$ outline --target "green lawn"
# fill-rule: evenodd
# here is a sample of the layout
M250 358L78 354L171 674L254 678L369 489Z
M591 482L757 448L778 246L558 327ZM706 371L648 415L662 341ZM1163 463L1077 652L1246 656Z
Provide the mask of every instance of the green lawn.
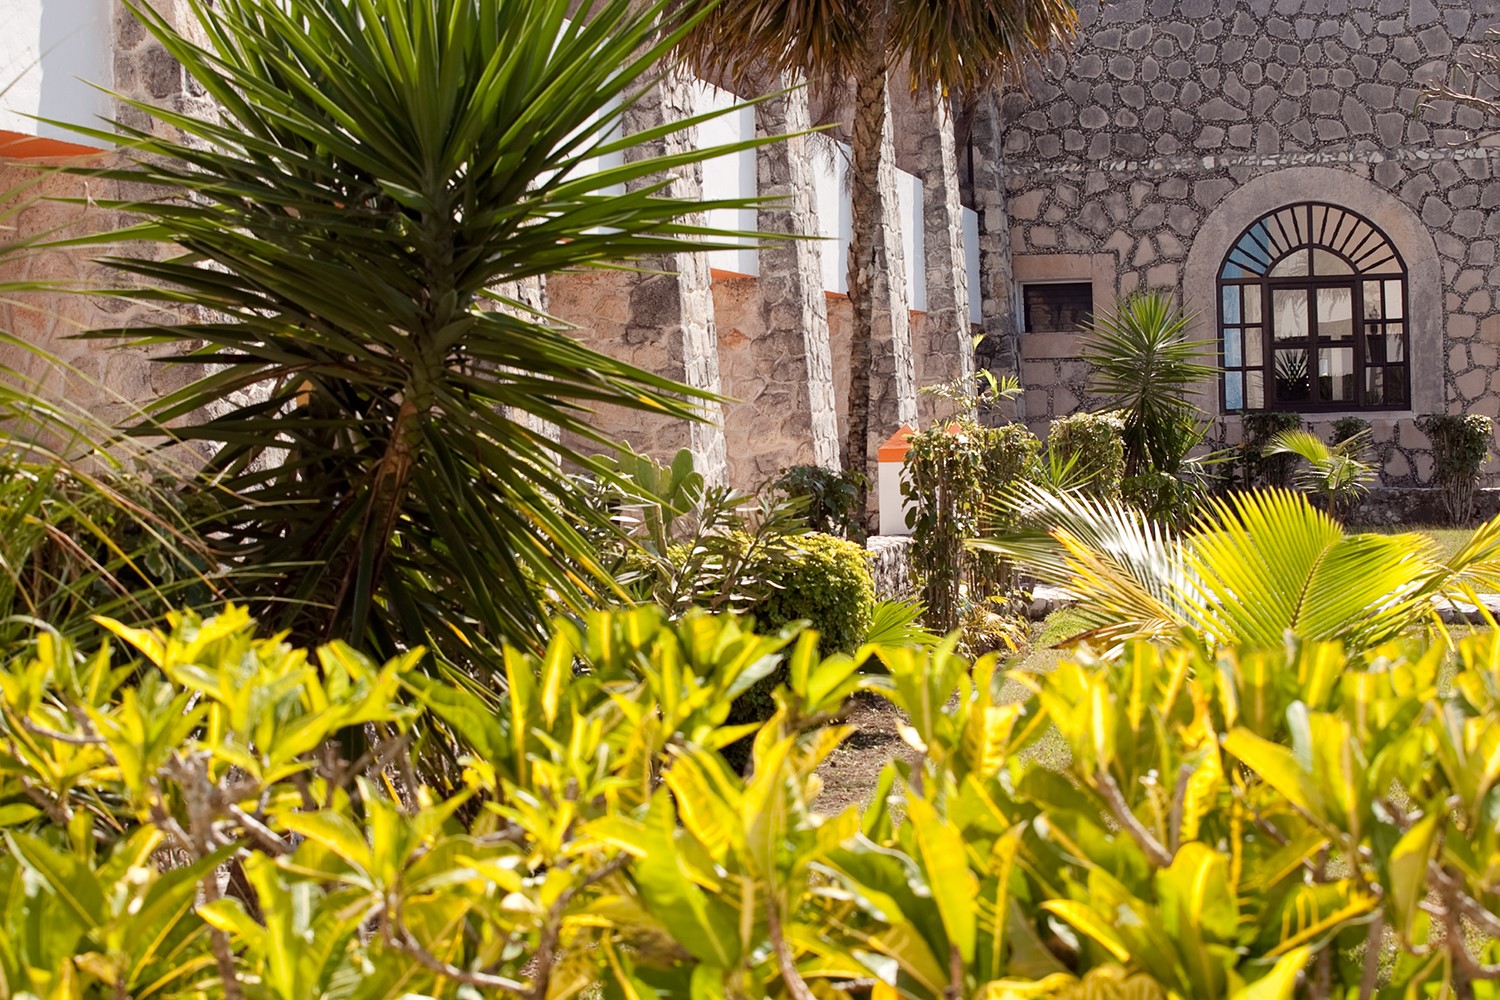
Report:
M1445 559L1458 551L1472 536L1474 528L1456 528L1444 526L1412 525L1382 525L1380 526L1357 526L1353 530L1366 533L1389 534L1419 533L1431 537L1436 543L1442 555Z

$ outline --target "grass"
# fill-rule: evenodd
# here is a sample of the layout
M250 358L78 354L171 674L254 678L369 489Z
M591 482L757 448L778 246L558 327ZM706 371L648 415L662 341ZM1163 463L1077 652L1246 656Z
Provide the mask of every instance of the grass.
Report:
M1415 533L1426 535L1435 542L1443 559L1447 559L1459 551L1461 547L1469 541L1473 534L1473 528L1456 528L1448 526L1413 525L1379 525L1375 526L1355 526L1354 530L1365 533L1385 535Z

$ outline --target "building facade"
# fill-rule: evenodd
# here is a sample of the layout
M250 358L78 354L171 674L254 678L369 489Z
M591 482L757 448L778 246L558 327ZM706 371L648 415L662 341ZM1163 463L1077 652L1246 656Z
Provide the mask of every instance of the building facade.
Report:
M1467 141L1487 124L1476 114L1423 96L1500 17L1499 0L1082 0L1079 42L1003 98L985 97L956 114L948 103L893 87L884 154L870 455L897 427L933 418L938 408L917 390L972 371L974 333L984 333L978 363L1022 380L1021 416L1041 433L1050 419L1090 404L1079 322L1137 288L1161 288L1181 298L1224 375L1199 393L1221 442L1236 443L1245 412L1293 409L1319 428L1346 414L1370 421L1387 485L1426 485L1432 459L1414 418L1436 410L1500 415L1500 189L1495 146ZM840 114L817 108L796 90L660 142L714 144L828 124L828 130L683 169L673 189L707 198L771 197L761 209L711 213L715 226L820 236L644 262L641 270L557 275L515 293L562 320L592 345L720 396L697 426L601 411L596 420L611 437L663 458L686 446L712 480L751 489L791 464L839 465L851 318L844 287L849 210ZM0 169L15 184L36 158L108 154L30 116L85 122L132 111L82 82L184 107L200 101L174 62L145 36L119 0L0 0L9 17L4 55L19 77L0 103ZM110 395L132 402L163 389L170 370L129 352L95 352L64 337L87 327L139 320L91 299L40 298L0 307L0 324L25 339L54 347ZM681 74L663 75L624 117L623 129L637 132L734 102L732 95ZM0 279L99 280L84 254L17 254L0 262ZM90 207L36 203L11 220L20 236L72 226ZM3 360L24 369L36 363L18 354Z
M1370 421L1384 483L1394 486L1428 485L1433 459L1414 418L1430 412L1474 412L1500 418L1500 174L1500 148L1469 139L1490 126L1478 112L1423 96L1500 17L1496 0L1123 0L1105 5L1084 2L1079 43L1003 102L1004 191L1010 216L1019 350L1027 420L1036 424L1089 402L1077 318L1139 288L1164 289L1181 298L1225 374L1199 396L1225 444L1238 442L1244 414L1261 410L1295 410L1318 429L1347 414Z

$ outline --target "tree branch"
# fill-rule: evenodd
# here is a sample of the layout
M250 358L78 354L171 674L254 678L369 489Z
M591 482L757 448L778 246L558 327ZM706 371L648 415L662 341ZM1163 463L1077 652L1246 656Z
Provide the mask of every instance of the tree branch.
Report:
M1130 809L1119 786L1108 772L1101 768L1095 774L1095 783L1110 808L1111 815L1142 849L1154 867L1163 868L1170 866L1174 857L1139 820Z

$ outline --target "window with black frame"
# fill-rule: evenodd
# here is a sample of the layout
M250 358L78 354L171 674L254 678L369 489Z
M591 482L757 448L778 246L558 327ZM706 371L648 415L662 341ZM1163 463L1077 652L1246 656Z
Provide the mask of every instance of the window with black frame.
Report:
M1274 211L1248 227L1226 256L1219 278L1219 325L1223 407L1226 412L1269 410L1320 411L1406 409L1409 405L1410 381L1406 265L1388 238L1368 220L1348 210L1322 203L1300 203Z

